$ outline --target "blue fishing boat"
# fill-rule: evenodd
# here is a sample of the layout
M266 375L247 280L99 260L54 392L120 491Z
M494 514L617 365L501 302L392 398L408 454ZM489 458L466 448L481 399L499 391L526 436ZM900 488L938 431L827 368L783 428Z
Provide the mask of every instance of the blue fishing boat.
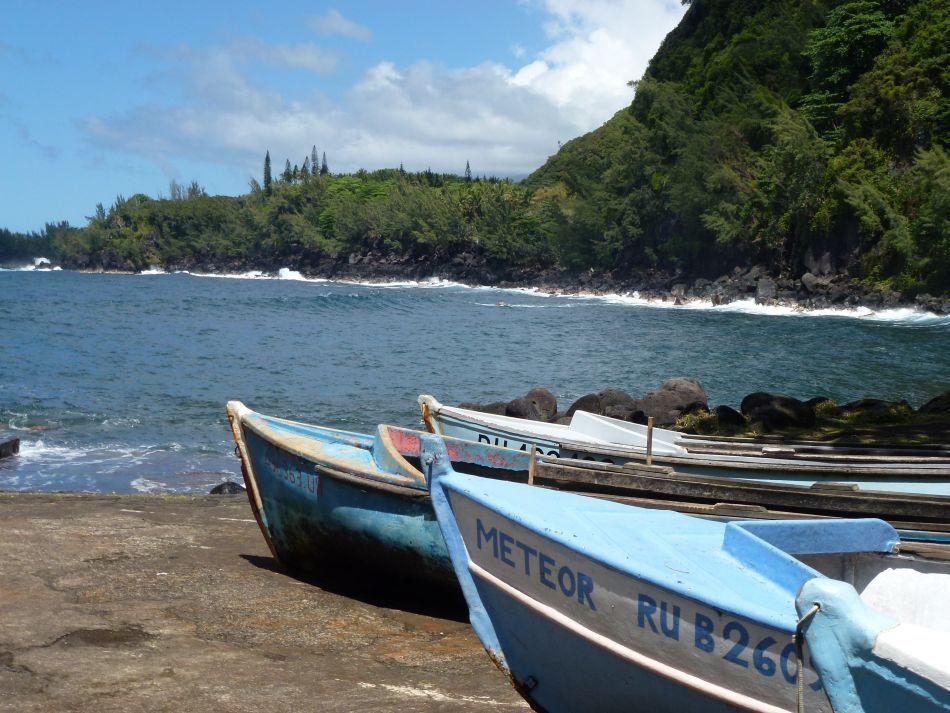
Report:
M431 505L426 478L417 467L421 432L381 424L373 436L300 423L258 414L236 400L226 405L251 507L272 555L282 564L297 570L314 570L325 564L361 565L454 584L455 579ZM490 472L499 477L528 473L529 454L450 439L447 444L458 468L470 472Z
M897 531L881 520L756 521L724 523L454 472L442 442L433 437L422 442L422 468L429 474L433 504L477 633L488 652L532 706L543 711L755 711L916 712L950 710L950 563L899 554Z

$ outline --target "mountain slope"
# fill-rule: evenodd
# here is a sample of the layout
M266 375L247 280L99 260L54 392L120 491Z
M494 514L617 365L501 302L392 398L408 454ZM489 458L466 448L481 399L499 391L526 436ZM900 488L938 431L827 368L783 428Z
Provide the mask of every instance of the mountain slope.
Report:
M824 263L868 280L910 290L946 291L950 285L948 122L947 69L950 64L948 4L908 0L831 2L763 0L694 0L679 26L666 39L641 80L633 103L597 130L568 143L525 181L531 188L556 194L559 187L572 214L570 242L591 243L603 267L620 265L622 269L677 268L690 274L711 274L759 261L798 276L826 253Z

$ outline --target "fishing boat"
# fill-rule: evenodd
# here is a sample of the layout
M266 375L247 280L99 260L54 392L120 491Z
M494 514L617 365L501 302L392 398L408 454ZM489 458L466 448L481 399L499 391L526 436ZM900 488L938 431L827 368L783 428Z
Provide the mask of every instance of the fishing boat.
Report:
M897 531L878 519L849 520L716 522L669 511L631 507L613 502L454 472L442 442L433 437L422 441L421 460L430 477L433 506L470 611L471 623L487 651L533 708L551 713L594 711L716 712L721 711L923 712L950 710L950 564L901 554Z
M427 430L440 435L521 450L536 447L545 455L612 463L647 463L673 467L678 473L738 478L809 486L818 483L842 483L869 490L903 494L914 493L950 497L950 456L937 447L917 450L912 449L837 448L815 443L782 444L690 438L671 430L655 428L581 411L574 412L570 424L556 424L491 414L443 405L434 396L422 395L419 400Z
M273 556L287 567L304 571L318 569L322 564L369 565L374 569L454 584L450 562L431 507L426 476L417 468L421 432L380 424L374 436L315 426L256 413L238 401L229 401L227 411L240 460L251 509ZM495 477L528 472L528 454L450 439L445 442L461 471L494 473Z
M428 484L418 459L421 432L382 424L372 436L257 414L239 402L229 402L227 409L252 511L274 557L291 569L317 570L323 562L362 560L375 568L415 572L419 577L453 582L449 561L429 501ZM884 518L900 530L906 547L922 551L950 540L950 499L914 493L895 498L890 494L842 487L773 483L683 474L665 466L628 463L623 465L558 458L451 438L445 439L456 468L463 472L592 495L639 506L676 510L712 519L788 519L868 516Z
M903 493L896 497L894 493L862 489L857 484L820 481L809 484L690 474L667 467L634 462L618 464L539 456L533 470L533 482L540 486L591 495L627 504L660 509L667 509L717 520L754 519L800 519L874 517L885 520L900 532L903 548L925 552L937 547L942 552L950 552L950 497L923 493Z

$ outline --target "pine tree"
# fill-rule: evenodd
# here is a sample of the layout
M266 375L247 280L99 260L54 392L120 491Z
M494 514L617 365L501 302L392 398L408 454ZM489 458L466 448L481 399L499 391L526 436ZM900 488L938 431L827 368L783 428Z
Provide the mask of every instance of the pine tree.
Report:
M293 182L299 181L300 176L300 169L298 165L294 163L292 174L292 178Z
M472 182L472 173L469 162L467 159L464 176L466 182Z
M322 160L322 164L320 170L320 175L328 175L330 172L328 167L326 154L327 153L323 152Z
M320 163L319 160L319 155L314 144L311 153L311 170L314 176L319 172Z
M265 155L263 179L264 191L266 194L270 194L272 181L271 168L271 158L270 160L269 149Z
M292 169L289 159L285 159L285 167L282 176L284 182L290 184L293 178Z
M300 175L302 180L306 180L310 175L310 157L306 155L300 170Z

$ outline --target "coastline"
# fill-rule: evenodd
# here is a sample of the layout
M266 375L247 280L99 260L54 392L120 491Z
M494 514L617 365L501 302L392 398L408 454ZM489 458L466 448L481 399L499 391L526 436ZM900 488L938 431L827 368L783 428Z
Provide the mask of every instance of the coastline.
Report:
M192 263L151 267L141 271L53 266L52 270L38 269L30 265L0 271L71 271L97 274L151 275L181 273L194 276L236 279L276 279L386 287L460 287L547 296L597 300L633 306L731 312L777 316L834 316L888 321L933 322L950 320L950 298L919 295L913 300L891 290L873 290L846 275L816 275L809 273L797 279L770 276L761 265L744 271L737 269L716 279L696 278L691 280L678 275L658 272L620 278L608 273L578 272L561 269L535 270L508 270L499 274L486 269L483 264L461 255L445 262L352 256L347 260L324 260L317 264L284 263Z

